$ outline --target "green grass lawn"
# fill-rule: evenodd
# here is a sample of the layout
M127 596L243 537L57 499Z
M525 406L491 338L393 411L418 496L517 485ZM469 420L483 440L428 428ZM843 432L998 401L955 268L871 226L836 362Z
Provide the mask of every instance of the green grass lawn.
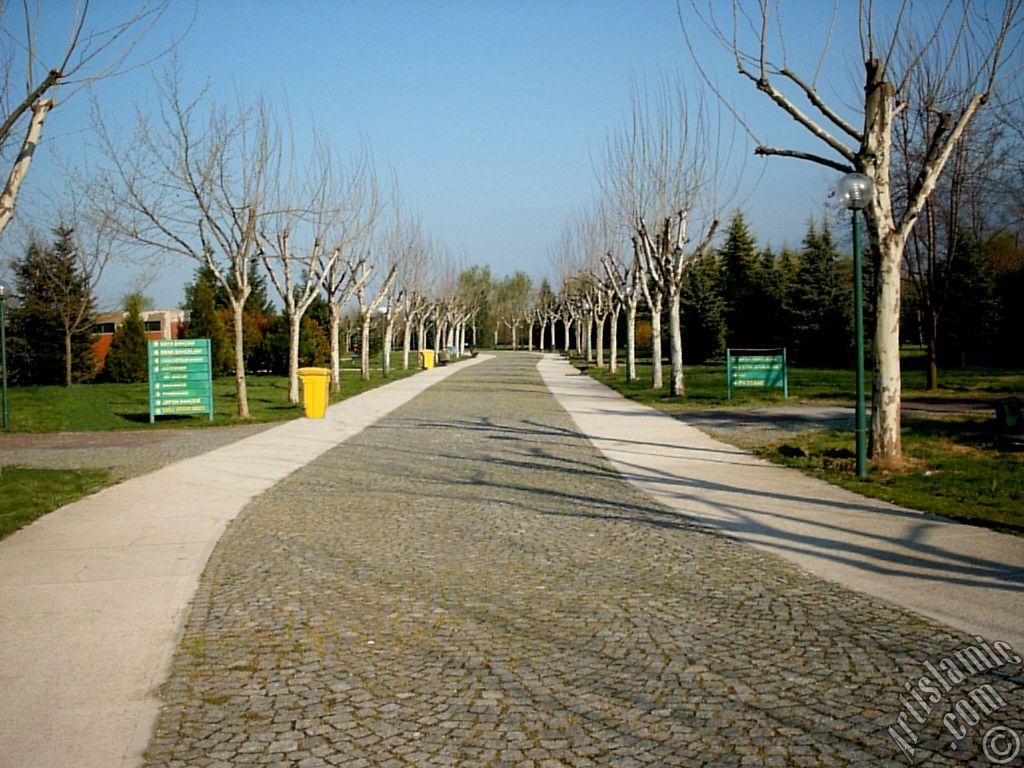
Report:
M811 431L766 443L763 437L728 437L733 442L763 456L872 497L888 500L903 506L1024 535L1024 453L1007 453L995 449L994 412L983 414L957 414L925 418L904 417L901 427L906 464L897 471L884 471L872 466L866 481L855 477L854 433L829 430ZM626 383L622 366L614 377L605 370L590 367L587 373L633 399L672 414L697 409L741 409L799 403L852 405L855 395L852 370L789 368L789 399L784 401L780 390L735 389L733 401L726 400L725 364L691 365L685 369L687 395L680 399L667 396L668 365L665 369L666 390L654 391L649 388L650 365L639 365L637 382ZM925 372L910 365L904 375L903 401L972 399L987 400L1024 392L1024 371L978 368L942 371L938 392L925 391Z
M102 488L111 482L109 473L101 470L63 470L16 468L0 468L0 482L3 486L3 502L0 506L0 539L27 525L46 513Z
M825 480L868 496L893 502L902 506L1024 535L1024 453L1008 453L995 450L990 419L966 416L937 419L904 419L902 433L905 463L898 471L887 471L872 467L866 480L855 475L854 438L849 432L831 430L807 432L768 444L749 444L743 445L771 460L800 469Z
M197 428L241 423L237 416L237 397L234 377L225 377L214 381L214 418L211 423L207 416L158 417L152 425L149 420L148 384L77 384L70 387L56 386L11 387L9 391L10 413L10 431L35 433L176 428ZM291 419L303 415L303 406L289 404L287 397L287 376L249 375L246 379L251 422L271 422ZM379 368L371 370L371 380L363 381L357 369L347 367L342 370L342 392L331 396L331 401L336 402L385 383ZM401 370L401 354L394 354L389 381L417 373L417 368Z
M69 387L54 386L10 387L11 432L33 433L182 428L198 428L241 423L235 415L237 408L234 377L214 381L215 415L212 424L207 416L158 418L152 425L149 421L148 384L82 384ZM110 474L101 470L59 470L0 466L0 540L49 512L112 483ZM298 417L305 413L302 406L287 403L287 377L249 375L247 379L248 400L252 417L248 423L281 421ZM371 369L371 379L364 381L352 364L342 370L342 392L331 396L331 401L336 402L417 372L417 367L401 370L401 355L395 353L389 378L385 381L380 371Z

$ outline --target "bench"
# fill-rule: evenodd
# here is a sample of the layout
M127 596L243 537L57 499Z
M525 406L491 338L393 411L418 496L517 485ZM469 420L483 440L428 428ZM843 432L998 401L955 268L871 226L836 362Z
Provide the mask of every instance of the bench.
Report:
M437 357L437 361L439 365L445 365L451 361L457 360L459 356L458 347L452 346L450 347L444 348L439 351Z
M1009 397L996 400L993 405L996 413L996 446L1004 450L1024 450L1024 400L1018 397Z

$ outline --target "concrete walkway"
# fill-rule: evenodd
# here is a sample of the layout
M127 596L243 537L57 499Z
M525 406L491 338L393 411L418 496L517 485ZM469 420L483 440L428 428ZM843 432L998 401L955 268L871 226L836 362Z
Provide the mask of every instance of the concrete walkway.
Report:
M746 452L715 440L686 423L624 398L589 377L578 375L576 369L558 356L546 356L538 367L547 385L578 426L624 477L668 508L787 559L810 572L872 596L879 597L969 633L1024 649L1024 539L958 523L866 498L759 459Z
M333 405L324 420L298 419L216 450L108 488L47 515L0 544L0 766L52 768L104 768L139 765L160 705L154 694L166 676L186 612L207 559L226 526L252 498L457 370L486 359L482 357L409 377Z

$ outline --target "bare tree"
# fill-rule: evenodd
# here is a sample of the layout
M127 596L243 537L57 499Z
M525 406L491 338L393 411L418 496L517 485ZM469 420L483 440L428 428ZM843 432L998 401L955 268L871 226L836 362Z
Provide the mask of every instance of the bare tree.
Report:
M662 387L661 316L666 301L669 323L671 368L670 395L685 395L682 359L682 334L680 316L680 299L686 267L709 246L717 227L715 212L719 197L718 182L723 170L719 158L721 135L702 99L689 97L679 79L672 81L664 79L652 94L633 86L631 120L608 145L605 195L622 220L629 222L637 265L644 275L641 285L652 316L652 388Z
M368 380L370 376L370 365L369 348L371 327L377 310L382 308L390 314L393 297L391 293L398 273L398 267L410 248L409 231L399 204L396 191L395 200L390 209L390 220L374 228L374 236L369 243L364 256L350 267L359 286L355 292L361 325L361 360L360 371L363 379ZM378 266L386 271L379 282L370 283L369 272L375 271Z
M340 329L345 310L352 298L373 272L365 265L366 253L362 252L357 256L348 256L345 261L336 260L327 268L324 289L328 302L331 379L332 390L336 392L341 390ZM351 326L346 332L346 349L350 348L348 341L351 334ZM337 249L342 250L342 245L336 245ZM344 249L350 254L350 249Z
M614 293L617 307L626 307L626 381L631 382L636 379L636 361L635 342L636 320L641 291L640 286L641 276L634 257L628 265L616 258L613 252L609 251L601 261L608 279L609 286ZM613 329L618 326L618 311L613 309ZM613 333L613 365L617 338Z
M364 152L356 168L344 186L341 223L333 235L332 247L341 255L324 267L323 289L328 303L331 380L332 390L336 392L341 389L340 328L345 311L353 297L373 272L366 262L369 252L367 245L382 209L377 178L369 161L369 154ZM346 336L346 351L350 332L350 328Z
M343 262L343 251L354 237L365 232L366 200L367 189L374 186L366 180L372 173L368 166L368 157L364 154L348 172L337 173L330 150L322 141L317 141L309 166L299 174L293 160L288 170L279 177L281 182L275 191L275 211L260 222L260 257L282 301L289 328L289 402L299 403L298 375L299 339L302 318L330 278L339 276L337 269Z
M46 118L57 104L56 93L61 89L67 89L64 101L79 89L89 84L118 74L147 62L128 62L137 44L161 18L170 4L170 0L141 3L136 10L112 25L96 28L90 26L91 3L87 0L72 5L68 16L67 43L54 60L44 62L37 40L41 30L37 28L38 12L33 13L29 3L0 3L0 28L6 41L0 63L4 75L2 101L5 106L0 114L0 155L8 168L6 180L0 195L0 234L13 218L16 201L41 138ZM18 94L12 74L19 67L25 68L24 92ZM13 139L19 128L24 129L24 137L19 143ZM53 38L53 30L47 30L47 35Z
M250 274L259 252L258 235L261 218L270 214L271 184L277 176L280 157L277 132L267 106L262 100L230 109L221 107L203 93L190 102L182 95L176 74L172 71L157 84L161 102L157 121L138 113L133 137L127 139L114 135L100 118L96 118L98 134L110 168L104 184L96 191L103 196L107 212L122 236L157 253L188 257L208 269L224 290L232 311L238 417L248 418L244 349L244 305L252 290Z
M809 76L791 69L786 58L787 37L779 14L779 3L759 2L752 13L734 2L732 23L726 30L714 19L713 2L698 8L698 0L690 0L695 14L734 57L739 73L825 148L825 154L761 143L751 121L736 115L757 143L756 154L801 159L846 173L856 171L871 178L874 192L866 209L869 237L877 266L874 387L871 438L874 459L884 463L898 463L902 456L900 433L901 378L899 350L901 270L905 246L924 206L965 130L988 102L1000 78L1018 69L1013 54L1019 49L1021 0L1005 0L998 15L970 0L946 0L934 3L903 2L885 19L872 2L859 2L856 23L843 25L859 32L859 57L865 67L854 97L855 109L843 110L844 103L829 104L819 83L839 34L840 3L834 5L831 24L823 25L818 66ZM920 93L914 89L928 71L937 76L923 97L936 118L927 144L917 161L905 199L899 200L894 190L893 133L896 119ZM711 79L695 52L694 59L710 84ZM690 44L690 26L685 19L681 25ZM811 41L801 40L799 48L805 49Z

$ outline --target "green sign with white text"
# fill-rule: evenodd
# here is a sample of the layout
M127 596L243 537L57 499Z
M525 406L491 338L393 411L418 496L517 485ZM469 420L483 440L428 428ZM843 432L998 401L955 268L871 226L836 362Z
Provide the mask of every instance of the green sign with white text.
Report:
M788 398L788 368L785 348L772 349L746 350L726 349L727 398L731 400L733 387L773 387L782 389L784 398Z
M213 402L212 371L209 339L187 339L183 340L151 340L148 344L150 423L158 416L189 415L207 413L213 421Z

